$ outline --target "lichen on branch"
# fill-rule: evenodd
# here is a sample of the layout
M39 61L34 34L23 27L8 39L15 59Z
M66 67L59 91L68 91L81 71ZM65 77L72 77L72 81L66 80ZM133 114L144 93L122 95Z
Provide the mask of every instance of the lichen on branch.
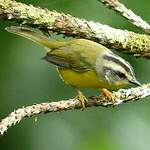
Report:
M24 118L34 116L41 113L56 112L66 111L76 109L83 109L83 108L79 100L74 98L74 99L63 100L55 102L48 102L46 103L36 104L18 109L11 113L5 118L1 120L0 125L0 135L3 135L8 129L10 127L18 123ZM101 96L93 96L88 98L88 101L85 109L89 107L98 106L108 107L109 106L117 106L123 103L130 101L136 101L142 98L144 98L148 96L150 96L150 84L149 84L138 87L127 89L121 89L118 91L113 93L115 96L115 102L113 105L112 101L107 100L105 97Z
M70 15L66 15L62 13L59 13L55 11L51 11L30 5L28 5L11 0L0 0L0 19L13 21L18 23L21 25L27 25L33 27L39 28L40 30L56 32L59 34L63 34L69 36L80 38L84 38L92 40L105 45L106 47L113 48L118 50L123 51L142 57L150 58L150 36L141 34L137 34L133 32L130 32L126 30L115 29L111 27L106 25L102 25L101 23L96 23L92 21L87 21L83 19L76 18ZM75 109L81 109L82 107L80 103L77 99L67 99L69 100L64 100L56 102L45 103L37 104L17 109L17 110L11 113L5 118L1 120L0 125L0 134L3 135L7 130L10 127L21 121L23 118L28 117L42 113L61 111L65 111ZM139 87L127 89L121 89L118 91L113 93L115 96L115 102L114 104L106 99L105 97L101 96L95 96L88 98L88 102L85 108L95 106L105 106L103 107L112 106L116 106L125 102L132 101L136 101L136 100L150 96L150 83ZM113 2L114 0L110 0Z
M28 5L14 1L8 0L1 0L0 3L0 18L6 20L14 21L17 22L22 25L27 25L29 26L38 28L42 30L49 31L57 32L59 34L63 34L67 36L70 36L78 38L84 38L92 40L102 44L109 48L111 48L125 52L130 53L134 55L143 57L150 58L150 36L147 35L137 34L133 32L130 32L126 30L115 29L109 26L101 24L102 23L96 23L92 21L87 21L84 19L79 19L67 14L59 13L55 11L50 11L47 9L42 9L39 7L35 7L31 5Z
M117 0L97 0L101 2L109 8L114 10L118 13L123 17L133 24L134 25L138 27L148 33L150 33L150 25L144 20L139 16L135 14L132 10L128 9L125 5L121 3Z

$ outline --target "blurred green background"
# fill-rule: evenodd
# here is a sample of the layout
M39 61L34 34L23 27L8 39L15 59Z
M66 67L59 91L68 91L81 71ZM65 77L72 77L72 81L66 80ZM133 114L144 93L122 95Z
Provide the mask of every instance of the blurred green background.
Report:
M70 150L142 150L150 150L150 104L149 97L136 103L129 103L113 108L101 108L103 107L85 109L84 111L74 111L44 114L38 115L37 122L35 122L35 117L25 119L15 126L10 128L4 136L0 138L0 150ZM41 59L45 54L45 52L42 47L26 39L6 32L4 29L7 26L14 25L14 22L0 21L0 69L0 118L4 118L6 116L12 111L17 108L43 102L70 98L76 95L75 90L64 84L58 76L54 66ZM141 33L142 32L112 11L106 8L96 0L48 0L21 0L21 2L53 10L70 14L76 17L83 18L89 20L98 21L116 28L126 29ZM136 75L139 80L144 83L148 82L150 78L150 72L149 68L150 64L149 60L143 59L137 59L131 56L120 54L132 64L135 69ZM142 2L137 0L122 0L123 3L140 15L150 23L149 15L150 9L149 10L150 0L142 0ZM98 92L93 91L86 91L87 95L91 95Z

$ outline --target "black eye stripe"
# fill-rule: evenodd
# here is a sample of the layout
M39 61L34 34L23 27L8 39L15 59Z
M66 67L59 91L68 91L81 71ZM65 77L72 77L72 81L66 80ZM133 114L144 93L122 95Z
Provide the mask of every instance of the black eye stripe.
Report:
M131 72L131 69L124 63L118 59L115 58L115 57L108 55L104 55L103 58L109 61L116 62L114 63L118 64L124 68L127 72ZM118 55L117 57L119 57Z
M125 74L119 71L113 70L112 68L108 67L103 67L103 70L105 73L108 69L110 71L117 76L118 76L122 79L123 79L127 78Z
M123 73L119 71L116 72L116 74L120 77L118 78L125 79L126 77L127 76Z

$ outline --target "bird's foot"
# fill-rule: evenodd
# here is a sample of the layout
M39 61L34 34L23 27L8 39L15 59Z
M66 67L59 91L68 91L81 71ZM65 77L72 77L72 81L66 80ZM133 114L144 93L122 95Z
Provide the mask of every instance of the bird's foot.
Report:
M87 104L88 101L86 97L81 91L77 90L78 95L75 97L75 98L79 100L83 109L84 109L86 104Z
M113 93L104 88L103 87L101 95L107 98L110 103L111 101L113 105L114 105L116 101L115 102L116 97Z

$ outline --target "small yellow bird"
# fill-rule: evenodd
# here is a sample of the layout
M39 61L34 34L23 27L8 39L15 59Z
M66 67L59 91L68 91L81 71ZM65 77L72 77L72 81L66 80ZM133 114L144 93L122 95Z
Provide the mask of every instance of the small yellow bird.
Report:
M87 100L86 98L79 89L82 88L90 88L103 89L101 88L114 89L123 87L132 83L136 85L141 85L136 79L132 66L126 61L102 45L92 41L84 39L77 39L66 41L58 41L49 39L47 36L38 33L34 31L29 28L23 27L18 27L13 26L5 28L7 31L24 37L29 39L45 47L48 51L44 58L49 62L53 64L57 67L60 77L68 84L77 89L78 95L77 97L80 101L82 106L84 107ZM103 95L108 96L108 99L113 101L113 97L111 93L105 89L103 91Z

